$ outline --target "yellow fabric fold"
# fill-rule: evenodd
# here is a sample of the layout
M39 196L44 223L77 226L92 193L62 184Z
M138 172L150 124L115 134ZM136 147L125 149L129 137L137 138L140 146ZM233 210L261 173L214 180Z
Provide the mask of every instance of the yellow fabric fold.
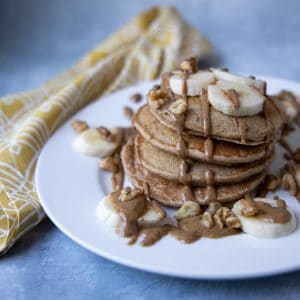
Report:
M4 97L0 99L0 127L1 131L0 148L0 253L3 253L12 246L17 239L43 219L44 214L36 192L34 178L36 162L41 149L53 132L70 116L95 98L140 81L154 79L163 72L174 68L183 58L191 56L203 58L211 53L211 46L202 34L193 28L180 17L174 8L165 8L153 7L136 17L115 34L97 46L74 66L67 71L37 89L23 93Z

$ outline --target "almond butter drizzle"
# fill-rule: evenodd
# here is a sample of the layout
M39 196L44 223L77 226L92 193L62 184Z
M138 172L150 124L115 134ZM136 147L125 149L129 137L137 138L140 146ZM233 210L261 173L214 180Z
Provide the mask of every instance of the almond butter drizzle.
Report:
M190 185L191 177L189 173L190 168L185 158L187 154L187 147L186 142L183 137L183 132L185 123L186 113L188 112L184 113L181 119L179 119L181 131L180 134L180 140L178 144L176 146L183 157L183 161L180 170L180 179L181 181L184 185L182 195L183 201L194 200L195 200L195 197L192 189ZM189 72L182 72L182 81L183 79L182 88L182 93L183 99L188 105L188 99L187 94L188 90L187 81L189 76Z
M240 105L240 103L237 92L233 89L228 89L230 90L222 90L222 92L225 96L225 98L226 96L228 100L229 99L235 109L239 109Z
M209 137L207 137L204 142L204 148L205 156L207 161L211 161L214 153L214 144L211 138Z
M215 182L214 178L214 174L213 171L209 170L208 169L205 173L206 186L205 191L204 200L208 203L217 201L217 194L216 189L214 186Z
M200 100L201 104L203 107L203 126L204 134L207 138L209 136L211 131L210 112L210 104L208 100L207 90L203 88L201 89Z
M256 201L260 209L260 211L258 215L253 217L258 219L262 219L262 220L271 222L277 224L285 224L289 222L291 217L291 216L289 212L286 207L285 205L284 207L280 198L278 201L277 199L277 207L273 207L271 204L260 201Z
M128 237L132 237L137 236L139 231L137 221L145 212L147 206L146 197L143 195L130 200L121 202L119 199L120 191L112 193L112 202L114 207L118 213L121 219L121 223L118 229L121 236Z

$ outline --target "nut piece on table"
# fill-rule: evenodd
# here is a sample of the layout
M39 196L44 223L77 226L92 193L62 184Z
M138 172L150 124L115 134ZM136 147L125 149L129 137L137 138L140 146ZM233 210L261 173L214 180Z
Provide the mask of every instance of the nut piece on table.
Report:
M175 102L171 103L168 109L171 113L178 115L183 114L185 113L187 109L187 105L185 101L182 99L177 99Z
M188 217L192 217L200 214L201 213L201 209L199 204L197 202L191 201L186 201L181 207L181 208L176 211L174 215L177 220L181 220Z
M71 124L71 125L75 132L80 133L88 129L89 127L89 126L86 121L77 120L73 120Z
M102 170L107 171L114 173L118 171L119 169L119 164L118 160L115 159L115 157L111 156L105 158L100 161L99 165Z
M205 227L209 229L213 227L214 225L214 220L211 214L207 211L206 210L202 216L201 220L201 224Z
M136 189L136 188L133 189L129 187L124 188L126 189L121 190L121 192L119 198L120 202L132 200L138 197L143 196L144 196L144 192L140 189Z
M158 90L151 90L148 97L149 103L150 106L156 109L159 109L166 103L167 99L167 93L164 91L160 89L156 89Z
M239 200L240 206L241 211L242 215L249 217L250 216L254 216L258 214L260 210L260 209L256 202L253 200L249 198L247 198Z
M197 61L195 57L191 57L187 59L186 59L181 63L180 67L181 71L189 72L192 73L196 73L198 70Z

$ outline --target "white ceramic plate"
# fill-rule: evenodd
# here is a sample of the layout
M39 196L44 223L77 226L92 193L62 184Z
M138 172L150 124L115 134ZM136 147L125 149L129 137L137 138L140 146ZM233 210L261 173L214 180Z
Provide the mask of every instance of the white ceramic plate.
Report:
M42 151L37 166L36 180L38 193L42 204L48 216L65 234L84 247L99 255L116 262L143 270L163 274L188 278L209 279L235 279L265 276L300 269L300 229L287 237L271 240L261 239L245 234L214 240L203 238L191 245L186 245L181 243L169 236L165 237L153 247L143 248L138 245L128 246L125 239L119 237L115 234L114 229L108 227L96 218L96 207L101 198L110 191L110 176L100 171L98 167L98 160L94 158L82 157L75 153L70 145L75 135L70 125L70 119L52 136ZM153 82L129 88L108 96L91 104L75 115L72 119L80 119L87 120L90 125L123 126L129 125L129 121L123 116L123 106L128 105L135 109L139 106L130 102L129 97L135 92L147 93ZM268 82L268 91L274 93L284 88L300 94L300 84L272 78L265 78ZM300 204L285 192L279 192L280 196L288 201L289 205L296 211L298 221L300 214ZM273 166L274 171L283 163L281 149ZM299 133L297 138L291 138L295 143L300 140Z

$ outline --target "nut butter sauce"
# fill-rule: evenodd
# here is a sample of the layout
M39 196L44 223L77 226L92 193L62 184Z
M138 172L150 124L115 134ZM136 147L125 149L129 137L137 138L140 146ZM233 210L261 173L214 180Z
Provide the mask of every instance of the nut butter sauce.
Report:
M117 191L112 194L112 202L114 207L118 213L121 219L121 223L118 227L118 230L121 236L128 237L136 237L139 231L137 221L140 217L144 214L147 207L147 201L145 196L141 195L130 200L126 201L120 201L119 197L121 192Z
M206 139L204 143L204 150L206 157L206 161L211 161L214 151L214 146L213 141L210 137L211 131L210 108L210 104L208 100L207 90L203 88L202 88L200 96L200 101L203 108L203 128ZM215 186L214 173L212 170L207 170L205 173L206 186L204 194L204 199L206 203L213 202L217 201L217 194Z
M256 216L254 216L255 218L277 224L285 224L289 222L291 218L291 216L285 205L283 205L283 203L285 204L285 202L280 199L277 200L277 207L274 207L268 203L267 203L260 201L256 201L258 206L259 206L260 210L259 214Z
M186 141L184 139L183 134L185 122L187 111L181 116L176 120L178 124L178 127L180 131L180 139L177 145L176 144L176 148L178 151L179 155L181 155L183 159L182 163L180 167L180 180L182 184L184 184L182 195L183 201L194 200L195 200L195 197L190 184L191 182L191 176L189 173L190 169L190 165L189 164L186 160L187 152L188 152L187 145ZM189 76L189 72L182 72L182 81L183 79L182 88L182 93L183 99L187 105L188 107L188 99L187 95L188 91L187 81Z

